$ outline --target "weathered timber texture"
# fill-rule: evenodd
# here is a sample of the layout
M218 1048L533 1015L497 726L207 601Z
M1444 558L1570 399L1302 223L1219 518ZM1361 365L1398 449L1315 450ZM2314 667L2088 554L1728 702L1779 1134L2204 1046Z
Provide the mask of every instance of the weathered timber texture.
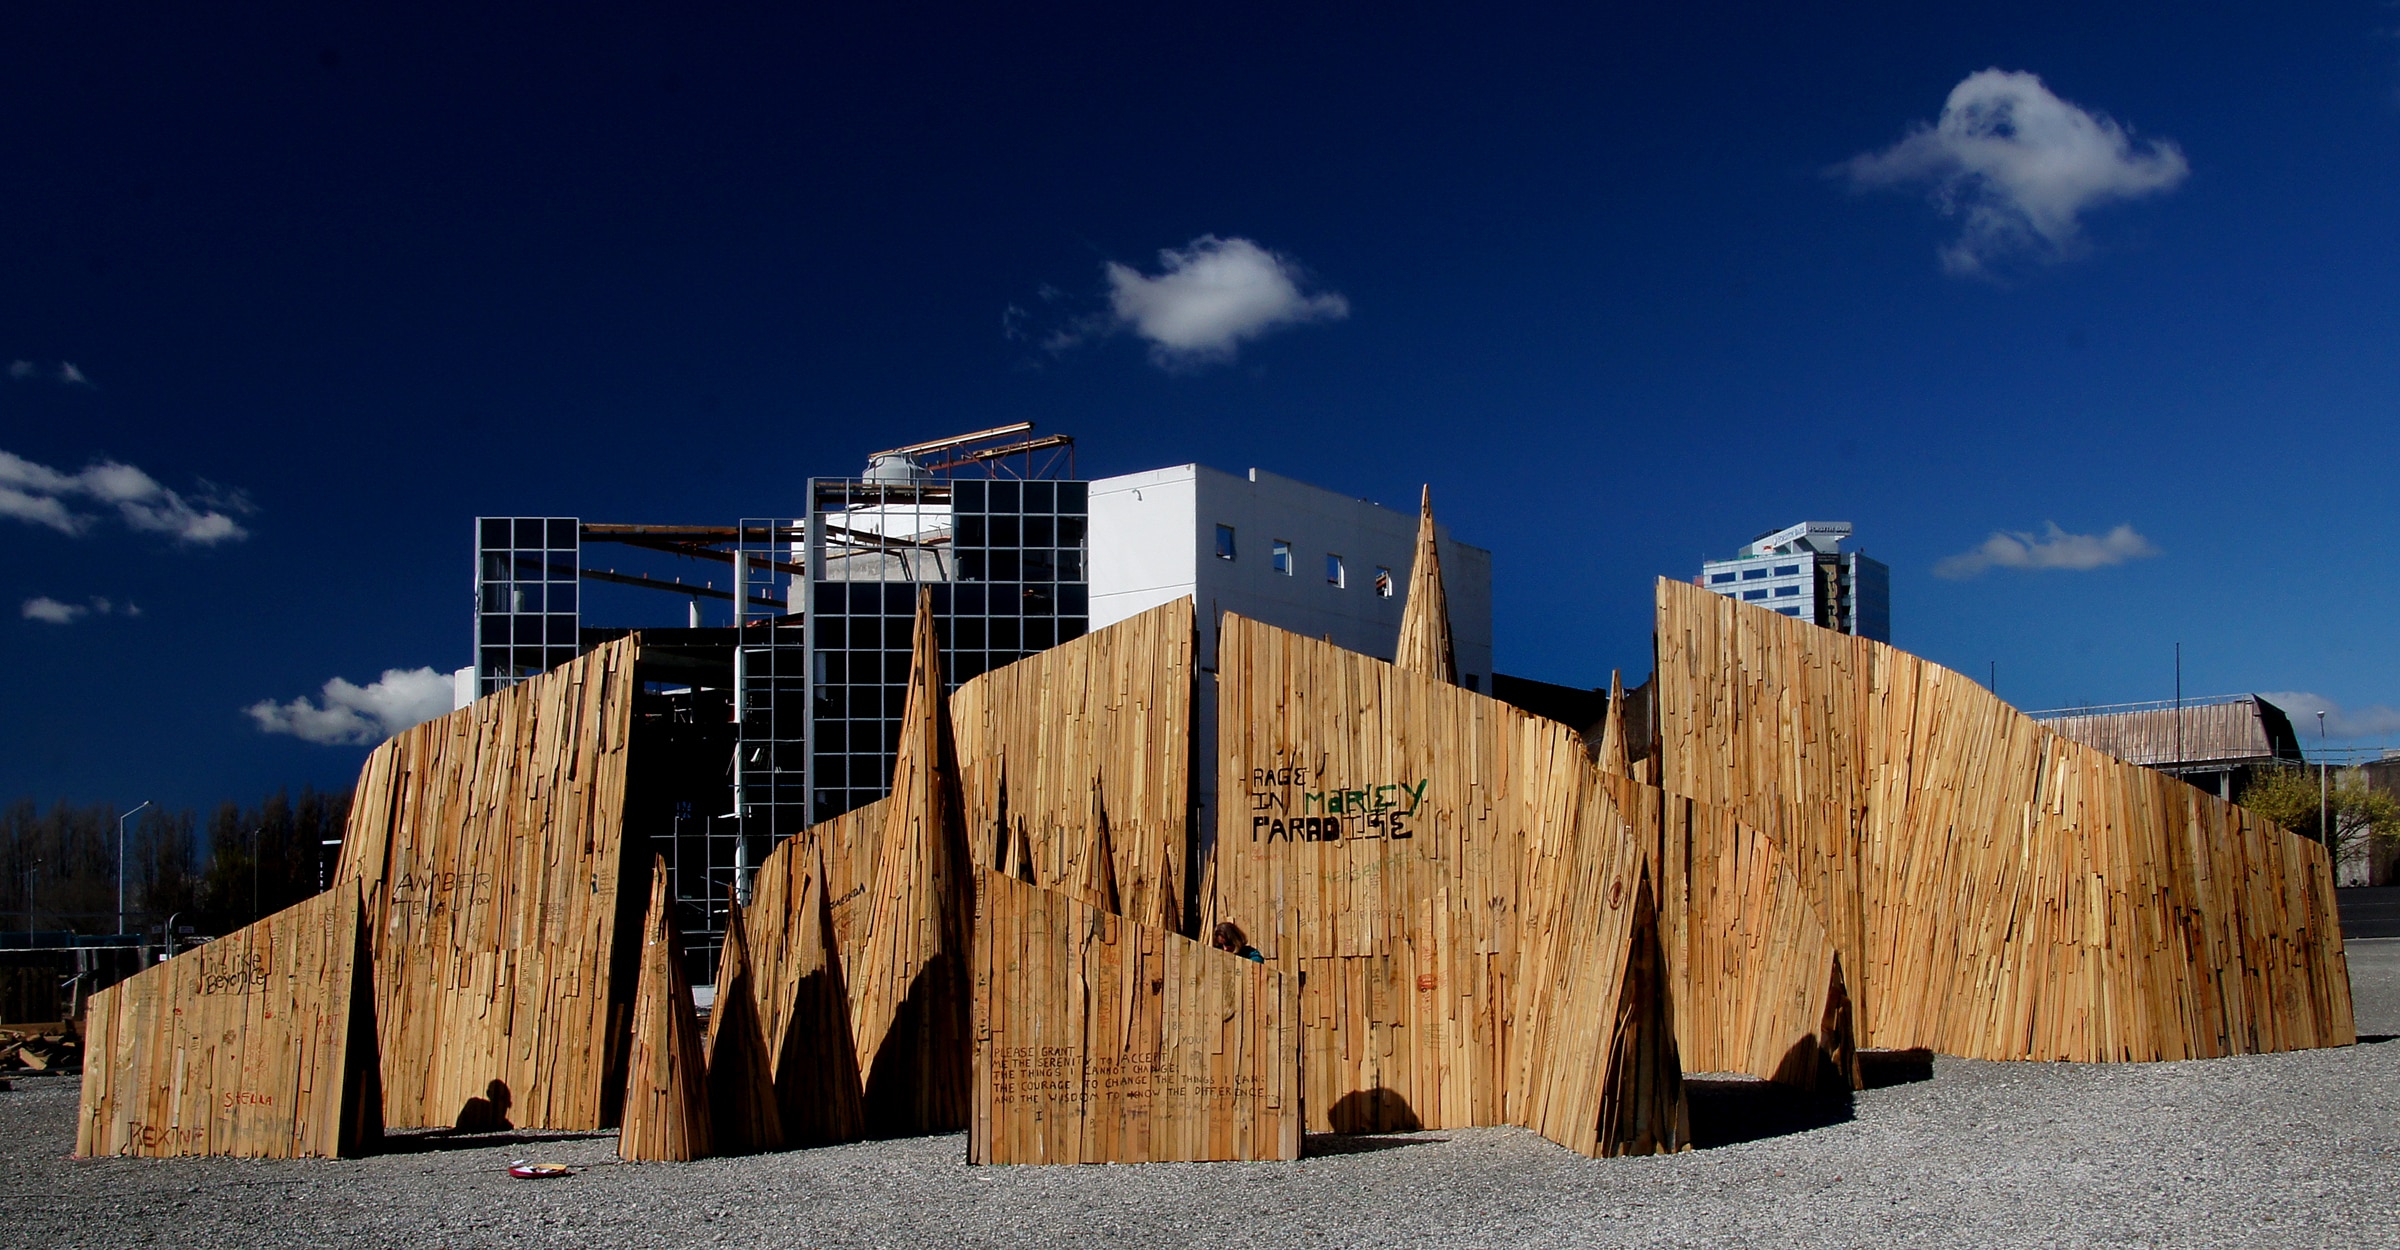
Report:
M1300 972L1304 1098L1310 1130L1352 1132L1526 1122L1580 1151L1607 1153L1679 1149L1685 1140L1667 969L1661 961L1653 873L1644 862L1658 835L1631 822L1573 731L1442 680L1228 614L1219 635L1221 829L1204 919L1237 923L1278 969ZM1628 910L1639 885L1651 900L1639 926ZM1527 999L1528 977L1542 982L1538 999Z
M845 959L850 1021L863 1084L866 1130L875 1136L955 1131L967 1128L970 1067L968 959L971 947L973 872L962 823L955 757L927 593L920 592L911 677L873 886L871 918L857 960Z
M1626 781L1607 783L1636 827L1659 831L1660 935L1676 1009L1674 1019L1680 1064L1686 1072L1742 1072L1806 1089L1825 1082L1857 1088L1860 1080L1846 985L1830 934L1776 841L1722 809Z
M1162 929L1128 920L1059 893L985 870L979 886L974 965L974 1088L970 1163L1053 1163L1297 1159L1301 1148L1298 979Z
M1022 866L1013 872L1146 923L1179 930L1188 874L1194 634L1192 601L1185 599L1155 608L966 682L950 698L957 741L965 825L977 865L1009 871L1010 844L1021 843ZM1080 892L1106 877L1119 897L1113 904ZM1093 862L1103 847L1112 852L1106 865Z
M727 924L715 980L716 1000L706 1026L705 1050L712 1144L716 1154L729 1155L782 1149L784 1138L773 1061L760 1020L756 979L748 957L743 910L729 889Z
M1453 684L1458 680L1446 592L1439 566L1438 539L1430 503L1430 487L1422 489L1419 525L1394 662L1401 669Z
M1664 788L1725 808L1776 839L1833 935L1858 1016L1858 1043L1991 1059L2144 1060L2211 1056L2352 1043L2356 1035L2325 850L2174 779L2067 740L1998 700L1976 682L1883 644L1837 634L1665 580L1657 587L1658 709Z
M486 1125L589 1130L611 1124L621 1088L628 969L614 963L639 912L623 914L640 897L621 898L623 804L636 640L629 637L392 738L373 752L362 769L336 879L338 888L362 892L371 949L384 1080L384 1119L394 1126Z
M682 970L682 953L671 915L664 859L654 860L649 907L643 922L637 989L632 1015L632 1043L618 1153L631 1161L687 1161L712 1154L710 1099L702 1037L689 985Z
M1516 986L1510 1119L1592 1157L1671 1152L1685 1148L1691 1136L1675 1033L1675 1002L1663 953L1647 840L1630 825L1614 794L1586 769L1591 782L1570 794L1570 818L1526 846L1524 928Z
M846 816L785 840L763 862L753 882L753 903L743 916L753 1005L772 1064L771 1070L785 1142L795 1147L857 1140L864 1132L860 1080L843 973L844 952L829 902L831 863L848 863L847 853L829 857L824 847L881 817L881 802ZM864 888L849 910L859 913Z
M208 1155L272 1158L357 1155L381 1135L374 1025L356 888L331 890L139 973L91 997L76 1154L161 1156Z
M1513 999L1526 848L1561 836L1592 776L1581 742L1571 730L1429 676L1226 613L1219 634L1219 774L1221 822L1204 922L1232 921L1280 969L1301 974L1306 1107L1311 1131L1378 1131L1508 1123Z

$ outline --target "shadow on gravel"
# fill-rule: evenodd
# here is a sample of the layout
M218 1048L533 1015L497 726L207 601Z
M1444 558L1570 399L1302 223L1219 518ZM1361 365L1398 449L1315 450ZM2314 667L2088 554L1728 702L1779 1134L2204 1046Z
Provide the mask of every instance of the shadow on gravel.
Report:
M1710 1076L1684 1079L1694 1148L1709 1149L1805 1132L1853 1120L1853 1100L1848 1090L1804 1092L1755 1078Z
M1310 1134L1304 1138L1303 1157L1321 1157L1370 1153L1421 1145L1447 1142L1447 1138L1433 1137L1323 1134Z
M2365 1045L2385 1043L2400 1039L2400 1035L2388 1034L2361 1034L2356 1039L2358 1044Z
M1904 1050L1860 1051L1859 1061L1864 1088L1875 1089L1930 1080L1933 1074L1934 1054L1927 1049Z
M371 1152L382 1154L413 1154L507 1146L544 1144L615 1137L614 1131L568 1132L500 1132L462 1133L448 1128L408 1132L388 1131Z

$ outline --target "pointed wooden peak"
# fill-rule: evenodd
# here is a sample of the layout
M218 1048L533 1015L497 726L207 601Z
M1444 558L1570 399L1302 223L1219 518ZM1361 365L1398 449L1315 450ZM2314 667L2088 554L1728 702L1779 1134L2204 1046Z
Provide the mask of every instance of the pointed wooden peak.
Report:
M712 1151L704 1047L688 982L682 970L680 945L670 913L666 868L662 856L654 856L650 901L644 923L633 1017L633 1038L619 1146L620 1157L637 1161L676 1161L704 1157Z
M1446 593L1441 577L1437 534L1427 485L1421 496L1420 521L1394 664L1398 668L1457 684L1457 675Z
M1096 784L1091 791L1091 820L1092 836L1080 885L1083 901L1113 914L1123 914L1114 861L1114 853L1103 796L1100 788Z
M930 589L920 588L913 629L911 666L909 675L900 750L904 760L913 749L927 765L940 758L951 737L947 704L933 619Z
M712 1145L719 1154L738 1154L781 1149L783 1136L771 1061L757 1000L759 986L751 969L743 910L734 890L729 887L725 941L720 951L716 980L717 1000L707 1023L705 1047Z
M1608 704L1597 754L1597 762L1602 771L1610 776L1629 777L1633 775L1626 734L1624 715L1624 691L1619 670L1612 670Z
M928 592L920 591L906 710L883 820L868 925L856 964L845 963L850 1019L871 1132L949 1131L966 1125L967 1001L960 977L972 933L972 868Z
M1029 884L1038 884L1030 842L1030 833L1020 818L1008 823L1003 832L1006 849L1001 871L1006 875Z

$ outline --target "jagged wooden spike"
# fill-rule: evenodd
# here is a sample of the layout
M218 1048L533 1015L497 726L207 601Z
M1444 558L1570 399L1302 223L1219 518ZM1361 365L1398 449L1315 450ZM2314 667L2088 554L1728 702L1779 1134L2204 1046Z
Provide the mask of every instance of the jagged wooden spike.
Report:
M1114 864L1114 849L1110 839L1105 805L1099 788L1096 784L1092 790L1090 823L1092 830L1082 874L1075 893L1086 903L1112 914L1123 915Z
M781 980L780 1032L766 1039L775 1060L772 1071L786 1144L799 1147L857 1140L863 1133L860 1081L840 956L829 903L825 848L814 835L794 837L777 852L804 856L808 867L788 929L792 933Z
M703 1040L689 986L682 968L680 944L669 909L667 877L663 856L655 856L649 905L643 928L632 1020L633 1036L619 1145L619 1156L631 1161L683 1161L708 1156L712 1148Z
M953 1131L967 1127L970 1053L966 969L972 922L973 889L948 715L932 623L930 593L919 592L911 675L878 860L871 917L858 967L848 968L851 1023L861 1070L867 1133L889 1135Z
M1633 903L1634 912L1607 1053L1607 1072L1602 1089L1595 1155L1602 1157L1676 1152L1690 1148L1689 1111L1674 1034L1674 1012L1650 872L1646 866L1639 875Z
M1032 853L1029 846L1029 832L1021 818L1011 822L1007 828L1008 851L1004 874L1030 884L1037 884Z
M1598 752L1598 765L1607 775L1630 778L1633 774L1627 745L1624 712L1625 694L1619 671L1612 669L1608 705Z
M707 1025L705 1048L712 1144L718 1154L744 1154L782 1149L784 1138L772 1068L756 1000L757 982L750 964L742 907L729 886L726 931L716 976L717 999Z
M1457 675L1446 594L1441 577L1436 533L1428 485L1421 496L1420 521L1394 664L1398 668L1457 684Z

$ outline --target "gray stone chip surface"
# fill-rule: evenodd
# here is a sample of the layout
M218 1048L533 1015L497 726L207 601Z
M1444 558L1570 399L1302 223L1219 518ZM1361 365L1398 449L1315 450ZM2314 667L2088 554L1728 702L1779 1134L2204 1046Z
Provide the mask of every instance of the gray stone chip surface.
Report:
M345 1161L69 1159L78 1086L72 1078L26 1076L0 1098L0 1248L176 1246L317 1250L330 1246L1164 1247L1628 1246L2400 1246L2400 1040L2400 939L2350 943L2362 1045L2342 1049L2158 1065L1999 1064L1951 1059L1876 1064L1880 1084L1845 1102L1813 1102L1744 1080L1694 1079L1692 1114L1702 1148L1672 1157L1587 1161L1520 1129L1477 1129L1359 1139L1313 1138L1299 1164L968 1168L962 1136L871 1143L678 1165L620 1164L612 1135L394 1135L391 1153ZM519 1157L581 1166L567 1179L515 1181L503 1169Z

